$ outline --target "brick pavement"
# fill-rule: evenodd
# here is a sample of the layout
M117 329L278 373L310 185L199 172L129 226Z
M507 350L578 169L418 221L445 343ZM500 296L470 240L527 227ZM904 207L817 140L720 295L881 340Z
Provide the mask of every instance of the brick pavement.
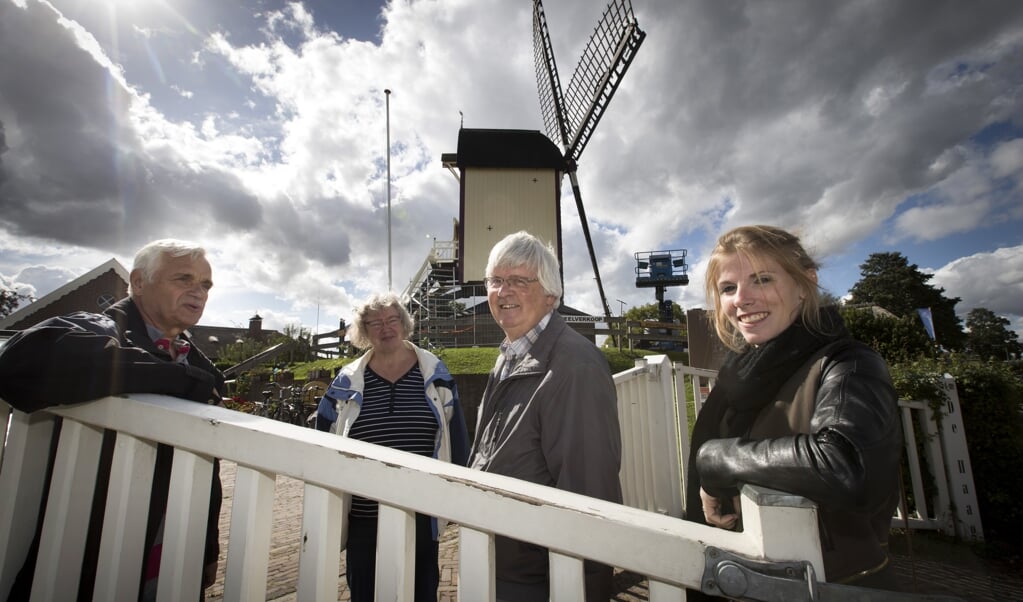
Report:
M1023 600L1023 576L987 564L972 555L965 562L961 555L953 562L938 560L933 553L912 560L906 555L893 554L897 576L906 584L915 584L914 589L920 593L956 595L970 602L993 602L1007 600ZM276 484L268 577L267 600L279 602L293 602L296 598L303 489L301 481L279 476ZM220 562L217 582L206 591L206 599L211 602L220 602L223 598L223 584L231 508L233 499L235 464L224 460L221 468L224 491L224 502L220 519L220 528L222 537ZM438 602L455 602L457 598L457 530L452 527L445 532L440 543L440 564L441 583L438 594ZM650 599L645 580L632 573L616 571L615 581L618 589L614 602L644 602ZM343 553L339 569L338 600L346 601L350 599L344 577L345 563Z

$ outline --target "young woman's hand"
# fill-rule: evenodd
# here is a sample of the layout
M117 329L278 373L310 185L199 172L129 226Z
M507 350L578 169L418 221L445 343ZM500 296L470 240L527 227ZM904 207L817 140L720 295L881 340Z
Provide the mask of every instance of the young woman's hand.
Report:
M731 530L735 529L741 514L741 503L739 495L732 498L731 503L734 513L723 514L727 500L722 500L710 495L701 488L700 493L704 515L708 524L720 528Z

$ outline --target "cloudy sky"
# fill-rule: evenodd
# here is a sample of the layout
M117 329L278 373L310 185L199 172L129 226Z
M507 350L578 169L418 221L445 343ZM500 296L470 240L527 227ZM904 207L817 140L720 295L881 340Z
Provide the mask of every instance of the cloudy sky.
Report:
M37 298L113 257L129 268L134 250L149 240L168 236L198 240L210 249L216 284L202 323L241 327L257 311L270 329L296 323L321 332L350 317L352 305L388 286L387 209L387 114L383 89L390 88L392 287L400 293L423 262L434 240L450 240L458 210L458 181L440 165L441 154L457 150L458 127L543 130L533 66L531 2L500 0L317 0L289 3L273 0L0 0L0 279ZM797 231L823 264L822 284L841 297L860 277L859 265L872 253L899 251L960 302L960 316L980 305L1006 317L1023 334L1023 1L862 0L822 1L633 0L636 17L647 37L580 160L579 180L611 311L655 301L653 290L634 288L634 252L687 248L693 284L667 291L684 308L703 306L702 268L715 236L733 226L765 222ZM545 10L564 87L605 5L591 0L547 0ZM562 195L567 304L599 313L600 301L567 177Z

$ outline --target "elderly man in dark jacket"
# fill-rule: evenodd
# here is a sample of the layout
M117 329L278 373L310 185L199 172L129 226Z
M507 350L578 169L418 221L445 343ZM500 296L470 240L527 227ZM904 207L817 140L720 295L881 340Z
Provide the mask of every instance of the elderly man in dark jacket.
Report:
M0 397L20 411L29 412L60 404L84 402L111 395L134 393L154 393L180 397L202 403L219 403L224 389L224 378L206 356L190 343L185 330L197 323L203 313L212 281L211 269L202 246L166 238L146 245L136 254L130 277L129 297L109 307L103 314L80 312L48 319L12 337L0 352ZM166 507L173 449L163 445L158 447L146 540L140 599L154 595L159 566L160 533ZM98 550L114 436L108 432L104 437L99 475L79 593L80 599L90 599L95 578L94 554L89 549ZM218 524L222 495L218 464L214 466L205 553L203 587L209 587L215 578L218 553ZM28 599L36 559L32 551L10 594L10 600Z
M489 306L506 337L481 402L470 467L619 503L623 495L618 475L621 461L621 441L616 392L608 361L593 343L571 329L556 311L562 291L557 259L551 249L529 233L521 232L505 237L492 249L486 270ZM529 602L549 599L549 562L547 549L503 537L496 537L496 594L499 601ZM612 567L586 561L586 600L607 600L611 597Z

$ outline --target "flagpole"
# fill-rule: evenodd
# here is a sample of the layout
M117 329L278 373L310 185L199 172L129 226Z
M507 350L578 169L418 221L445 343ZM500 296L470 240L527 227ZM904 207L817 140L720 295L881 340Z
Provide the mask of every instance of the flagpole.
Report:
M391 231L391 179L390 156L390 134L389 105L390 89L384 89L386 101L386 117L387 171L387 237L388 259L388 292L392 291L392 254Z

